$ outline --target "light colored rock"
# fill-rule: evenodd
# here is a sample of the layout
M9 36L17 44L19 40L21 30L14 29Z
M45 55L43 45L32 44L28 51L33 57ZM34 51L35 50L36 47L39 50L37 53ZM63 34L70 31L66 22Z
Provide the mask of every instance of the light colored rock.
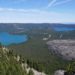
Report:
M27 73L28 74L30 70L32 70L34 74L35 75L47 75L43 72L39 72L36 70L32 68L26 66L29 66L25 63L22 63L21 65L23 69L25 69Z
M9 52L9 49L5 47L2 47L3 52L5 53Z
M34 75L47 75L43 72L38 72L37 70L33 69L32 70L34 73Z
M43 38L44 41L48 40L48 38Z
M49 47L49 49L53 50L53 52L60 56L61 56L65 59L70 60L75 60L75 40L51 40L53 41L48 41L47 43Z
M53 35L49 34L49 38L51 38L51 36Z
M16 58L17 62L18 61L20 60L20 56L18 55Z
M54 75L64 75L64 72L66 71L62 70L57 70Z

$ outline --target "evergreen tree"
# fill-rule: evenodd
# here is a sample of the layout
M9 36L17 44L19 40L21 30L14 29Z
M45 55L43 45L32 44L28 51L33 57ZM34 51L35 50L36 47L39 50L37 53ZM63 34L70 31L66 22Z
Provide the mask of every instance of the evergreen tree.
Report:
M70 63L67 67L67 71L66 69L65 75L74 75L75 73L75 62Z

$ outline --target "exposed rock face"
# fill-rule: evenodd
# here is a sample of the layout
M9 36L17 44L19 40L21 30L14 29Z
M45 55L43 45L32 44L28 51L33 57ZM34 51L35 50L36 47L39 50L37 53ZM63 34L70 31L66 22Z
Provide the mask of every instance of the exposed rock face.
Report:
M75 58L75 40L55 40L51 41L48 41L47 43L49 47L50 50L54 53L64 58L65 59L70 60L74 60Z
M64 75L65 71L63 70L58 70L53 74L56 75Z

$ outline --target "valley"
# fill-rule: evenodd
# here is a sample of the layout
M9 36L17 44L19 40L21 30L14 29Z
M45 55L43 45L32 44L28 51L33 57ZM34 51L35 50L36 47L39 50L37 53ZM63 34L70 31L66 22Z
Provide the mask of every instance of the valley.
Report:
M5 32L16 35L27 35L29 40L26 42L24 42L16 44L11 44L5 47L9 47L7 48L13 50L13 52L18 54L21 55L22 59L23 57L25 61L29 60L31 64L30 66L36 69L33 65L35 62L37 65L37 67L39 71L42 71L49 75L53 75L56 70L61 69L66 69L67 64L68 64L72 61L68 61L64 59L60 59L62 58L56 55L57 54L52 53L52 49L50 48L49 50L48 47L47 43L48 41L57 40L67 40L65 39L75 40L75 30L69 30L65 31L67 30L64 31L60 30L62 31L58 31L54 30L53 26L61 28L63 27L61 26L69 28L73 28L74 29L74 25L70 25L58 24L1 24L0 27L0 29L1 27L0 32Z

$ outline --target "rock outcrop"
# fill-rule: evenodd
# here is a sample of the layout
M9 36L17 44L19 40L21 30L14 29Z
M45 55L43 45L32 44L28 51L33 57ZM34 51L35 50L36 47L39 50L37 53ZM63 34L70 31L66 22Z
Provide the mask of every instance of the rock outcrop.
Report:
M64 75L65 71L63 70L59 70L55 71L54 75Z
M75 40L51 40L53 41L48 41L47 44L49 47L49 48L51 51L59 56L60 56L65 59L70 60L74 60L75 58Z

